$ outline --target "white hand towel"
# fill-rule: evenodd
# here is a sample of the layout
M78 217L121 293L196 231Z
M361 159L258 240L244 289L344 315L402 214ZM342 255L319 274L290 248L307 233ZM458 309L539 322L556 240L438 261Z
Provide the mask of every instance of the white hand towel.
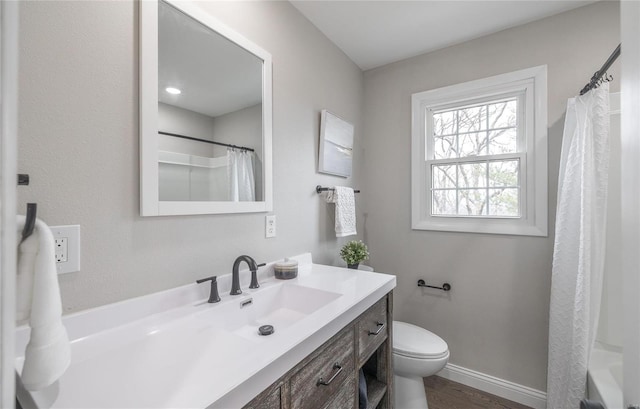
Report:
M333 191L329 190L326 199L327 203L335 203L335 225L336 237L343 237L357 234L356 229L356 223L355 200L353 188L336 186Z
M70 364L71 358L70 345L67 333L61 319L62 309L56 268L54 240L50 229L44 222L38 219L32 234L19 245L18 258L17 293L18 300L17 311L17 320L23 320L28 318L31 329L30 340L26 348L24 365L21 378L26 390L40 390L52 384L62 376ZM18 216L18 243L21 238L21 232L25 223L25 216Z

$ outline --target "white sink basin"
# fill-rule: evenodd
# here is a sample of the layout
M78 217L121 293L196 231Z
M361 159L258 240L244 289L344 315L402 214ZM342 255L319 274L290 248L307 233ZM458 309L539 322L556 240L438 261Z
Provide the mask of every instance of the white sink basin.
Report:
M309 253L299 256L299 277L288 281L276 280L271 269L265 268L258 277L262 287L252 290L247 288L249 282L241 282L243 294L230 297L231 274L218 277L221 303L207 304L208 288L192 284L64 316L63 321L71 339L72 364L60 380L44 390L30 393L19 385L18 392L24 402L34 402L35 407L56 409L89 408L240 408L261 392L388 292L395 286L395 277L387 275L313 264ZM23 326L16 331L16 370L21 373L25 348L29 340L29 327ZM267 336L258 336L258 327L267 324L275 326L274 334ZM250 304L240 308L249 299Z
M287 328L315 312L341 296L341 294L303 286L291 283L279 283L237 296L237 300L232 300L216 308L215 306L205 313L198 315L202 319L209 320L211 324L217 325L222 329L251 340L260 341L268 337L259 335L258 328L264 325L270 325L274 327L274 335Z

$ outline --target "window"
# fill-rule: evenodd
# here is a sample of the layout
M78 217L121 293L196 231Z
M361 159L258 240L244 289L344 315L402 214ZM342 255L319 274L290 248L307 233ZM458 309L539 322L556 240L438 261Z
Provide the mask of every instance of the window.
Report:
M420 230L435 230L547 236L547 162L546 65L466 83L413 94L412 99L412 228Z

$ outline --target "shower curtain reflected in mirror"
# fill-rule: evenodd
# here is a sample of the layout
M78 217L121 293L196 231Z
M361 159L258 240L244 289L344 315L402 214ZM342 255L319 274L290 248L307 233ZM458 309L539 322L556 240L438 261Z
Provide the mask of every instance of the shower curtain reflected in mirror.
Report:
M609 155L609 86L605 83L583 95L568 100L560 165L551 293L549 339L549 359L547 387L547 408L552 409L562 409L578 407L580 402L585 396L587 368L596 335L602 290L605 250Z
M254 156L252 152L244 150L238 150L231 148L227 148L227 171L229 191L229 201L255 201L255 196Z
M161 151L159 161L159 197L161 201L256 201L256 194L255 157L253 152L229 148L225 156L207 157L182 153Z

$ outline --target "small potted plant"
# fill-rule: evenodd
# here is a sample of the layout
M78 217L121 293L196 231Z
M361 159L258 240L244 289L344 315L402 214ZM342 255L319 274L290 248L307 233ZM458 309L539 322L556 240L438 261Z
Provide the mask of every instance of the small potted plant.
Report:
M340 252L341 257L347 264L348 268L354 269L358 269L359 263L369 258L369 254L367 246L361 241L354 240L349 242L343 246Z

